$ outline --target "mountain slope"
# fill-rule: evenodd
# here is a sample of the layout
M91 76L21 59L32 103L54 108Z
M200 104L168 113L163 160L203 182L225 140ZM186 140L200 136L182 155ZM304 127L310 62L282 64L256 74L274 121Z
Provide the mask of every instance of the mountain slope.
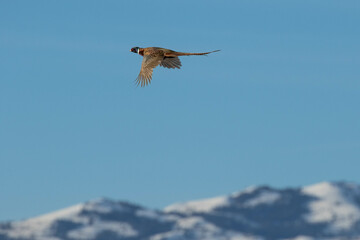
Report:
M23 221L12 222L0 224L0 240L57 240L92 239L96 240L109 239L116 239L137 240L144 239L155 240L176 239L193 240L197 239L216 240L285 239L303 240L320 239L360 239L360 186L348 183L331 183L325 182L301 188L275 189L265 186L249 188L243 191L226 196L175 204L167 207L162 211L147 209L140 206L124 202L118 202L106 199L100 199L77 205L52 213Z

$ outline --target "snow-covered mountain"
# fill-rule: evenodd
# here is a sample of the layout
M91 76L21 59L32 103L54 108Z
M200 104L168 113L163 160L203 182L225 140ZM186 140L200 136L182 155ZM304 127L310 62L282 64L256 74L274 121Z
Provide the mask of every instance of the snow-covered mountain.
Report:
M174 204L160 211L145 208L134 204L106 199L94 200L41 216L23 221L10 222L0 224L0 240L118 240L122 239L129 240L199 240L250 240L261 239L276 240L280 239L287 240L351 240L360 239L360 186L355 184L340 182L334 183L325 182L301 188L275 189L266 186L252 187L230 195L208 199Z

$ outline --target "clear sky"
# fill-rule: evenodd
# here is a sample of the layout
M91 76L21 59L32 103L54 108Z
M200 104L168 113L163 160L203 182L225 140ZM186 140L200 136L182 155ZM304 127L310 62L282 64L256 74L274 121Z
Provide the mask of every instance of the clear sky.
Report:
M241 190L248 186L267 184L277 187L296 187L323 181L345 180L360 183L360 1L305 0L179 1L62 1L58 0L26 1L3 0L0 10L0 220L17 220L35 216L99 197L106 197L134 202L152 208L161 208L175 202L218 196ZM145 88L136 87L134 83L140 69L142 58L128 51L135 46L145 47L158 46L180 51L198 52L222 49L208 56L181 57L183 69L171 70L157 67L154 71L152 84Z

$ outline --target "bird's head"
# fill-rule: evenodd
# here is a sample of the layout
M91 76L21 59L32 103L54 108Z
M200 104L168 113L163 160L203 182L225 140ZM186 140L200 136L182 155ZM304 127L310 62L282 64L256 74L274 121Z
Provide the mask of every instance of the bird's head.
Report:
M137 47L132 47L134 48L131 48L130 52L137 53L139 54L139 49L141 48Z

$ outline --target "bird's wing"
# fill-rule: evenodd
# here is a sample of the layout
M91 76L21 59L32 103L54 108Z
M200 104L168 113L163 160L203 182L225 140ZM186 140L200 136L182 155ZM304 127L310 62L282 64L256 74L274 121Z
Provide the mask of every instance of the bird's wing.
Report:
M137 84L137 85L141 85L141 87L143 87L149 84L152 78L153 69L158 65L161 63L162 57L157 57L149 55L147 55L143 57L143 59L141 69L139 74L136 80Z
M160 66L167 68L172 68L172 69L176 68L180 69L181 65L182 67L180 59L177 57L166 57L161 61Z

